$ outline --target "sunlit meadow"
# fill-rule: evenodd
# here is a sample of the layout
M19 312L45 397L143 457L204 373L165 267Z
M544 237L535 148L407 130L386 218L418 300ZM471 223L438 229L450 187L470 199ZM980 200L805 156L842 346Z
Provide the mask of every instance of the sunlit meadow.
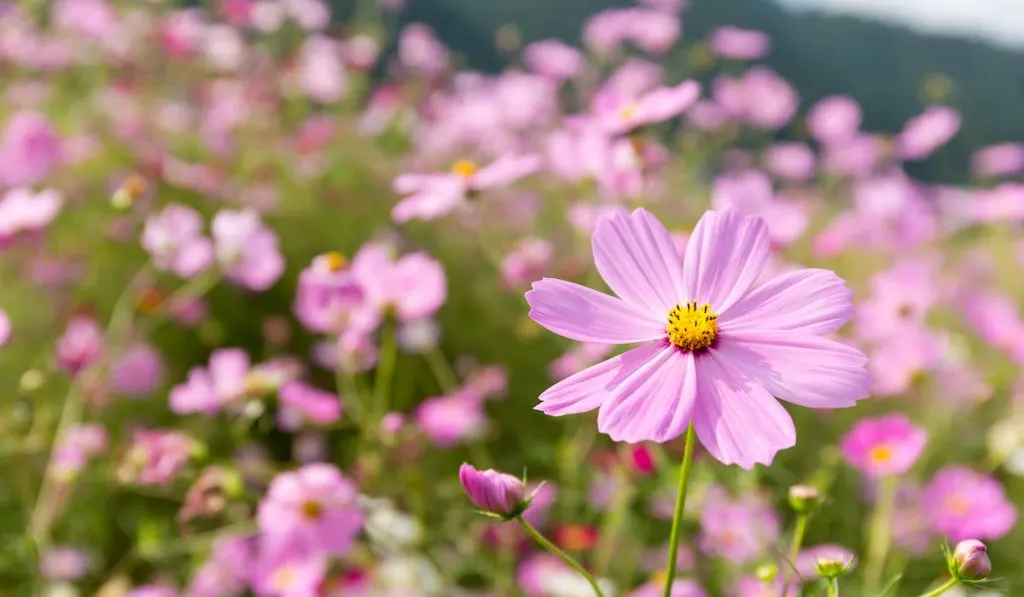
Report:
M941 186L912 179L903 166L927 158L957 135L962 116L935 98L899 131L864 131L860 105L849 97L801 98L787 81L760 63L774 43L761 31L722 26L706 40L685 36L685 0L654 0L593 15L583 26L581 48L552 39L520 44L508 30L498 41L511 63L499 76L470 72L425 24L398 25L402 0L362 0L337 16L320 0L218 0L194 9L159 1L57 0L0 3L0 273L0 595L375 597L741 597L981 595L1024 592L1024 534L1016 528L1024 487L1024 326L1023 145L977 147L970 186Z

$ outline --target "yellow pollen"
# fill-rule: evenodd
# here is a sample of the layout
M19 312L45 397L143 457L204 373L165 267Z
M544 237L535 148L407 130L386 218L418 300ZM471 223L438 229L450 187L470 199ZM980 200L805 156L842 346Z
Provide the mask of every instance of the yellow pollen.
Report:
M317 520L322 516L324 509L322 504L314 500L310 500L303 503L301 507L301 512L306 519L313 520Z
M889 462L893 456L892 449L888 446L882 444L871 449L869 453L870 459L875 463L881 464Z
M323 259L325 264L330 271L336 272L341 270L347 266L348 262L344 255L338 252L329 252L323 255Z
M682 306L678 305L671 310L668 315L667 331L669 342L684 351L695 352L705 350L713 345L718 335L717 313L712 312L709 304L698 305L695 300Z
M639 106L634 102L630 102L621 106L618 111L619 117L622 121L629 121L635 118L639 110Z
M451 168L451 172L464 178L469 178L476 174L479 168L475 162L467 159L460 159L453 164Z

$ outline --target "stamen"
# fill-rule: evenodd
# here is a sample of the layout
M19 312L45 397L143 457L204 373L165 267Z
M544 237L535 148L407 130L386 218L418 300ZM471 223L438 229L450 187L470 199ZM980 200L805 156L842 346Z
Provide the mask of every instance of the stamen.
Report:
M451 172L464 178L469 178L477 173L479 169L476 163L467 159L460 159L453 164L451 168Z
M666 330L670 343L687 352L696 352L704 350L710 347L715 343L718 333L717 314L712 311L709 304L698 305L697 301L692 301L682 306L678 305L669 312Z

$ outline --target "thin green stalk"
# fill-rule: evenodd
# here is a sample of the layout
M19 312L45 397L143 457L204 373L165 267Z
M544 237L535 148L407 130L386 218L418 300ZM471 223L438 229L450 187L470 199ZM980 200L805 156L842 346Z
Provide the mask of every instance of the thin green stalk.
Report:
M559 558L583 577L591 585L595 592L596 597L604 597L604 596L595 578L580 565L577 561L546 538L529 524L522 516L518 516L516 519L527 534L537 542L541 546L548 551Z
M675 511L671 528L669 554L666 569L666 578L663 597L670 597L675 578L678 559L678 553L682 522L694 449L695 439L695 431L692 420L688 427L686 435L684 453L679 475L678 490Z
M839 582L837 577L833 577L828 580L827 587L827 597L839 597Z
M877 595L882 581L886 557L889 547L891 536L891 523L895 502L898 479L894 476L886 476L881 478L878 502L876 504L871 524L865 569L865 582L864 586L866 595Z
M383 330L380 351L380 357L377 365L373 391L373 404L369 409L379 414L378 419L388 412L388 402L390 398L391 388L397 356L397 349L396 334L393 327L388 326Z
M445 357L438 347L434 346L425 352L424 356L431 371L443 392L448 393L455 391L459 385L458 379Z
M921 597L936 597L940 595L958 584L958 582L955 578L951 578L951 579L941 586L934 590L922 595Z
M780 596L787 596L792 578L793 568L799 555L799 551L802 545L808 521L808 513L800 513L797 517L795 525L787 563L784 575L784 579L781 591Z

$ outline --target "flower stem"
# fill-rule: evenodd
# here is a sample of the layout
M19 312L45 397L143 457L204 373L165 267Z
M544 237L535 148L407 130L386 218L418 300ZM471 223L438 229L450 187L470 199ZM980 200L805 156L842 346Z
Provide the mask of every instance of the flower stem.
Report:
M397 357L397 349L396 334L393 327L388 326L382 332L380 355L377 367L373 390L373 404L367 410L379 413L378 418L382 418L388 412L388 402L390 398L392 381Z
M837 577L833 577L828 580L826 592L828 597L839 597L839 582Z
M951 578L951 579L941 586L934 590L922 595L921 597L936 597L940 595L951 588L953 588L958 582L955 578Z
M891 522L895 501L898 478L894 476L886 476L881 479L879 496L872 519L868 544L864 586L866 595L877 595L882 579L886 556L889 548L891 529Z
M792 573L802 545L808 522L808 513L799 513L796 520L787 563L780 595L784 597L788 594L789 589L792 578Z
M532 538L545 549L559 558L583 577L591 585L595 592L596 597L604 597L604 596L597 582L592 575L583 568L577 561L546 538L534 528L520 515L516 519L528 535Z
M666 577L664 591L664 597L670 597L676 573L678 553L682 522L685 506L687 490L695 443L695 429L691 420L686 435L684 453L679 475L677 498L674 516L671 528L669 554L666 569Z

